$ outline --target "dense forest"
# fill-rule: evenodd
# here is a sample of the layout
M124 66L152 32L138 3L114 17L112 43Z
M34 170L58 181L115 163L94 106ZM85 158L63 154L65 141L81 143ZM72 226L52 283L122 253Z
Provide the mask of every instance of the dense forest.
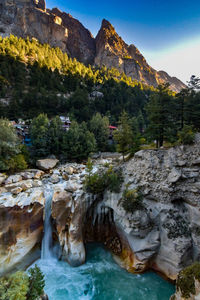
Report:
M144 106L147 100L154 89L151 87L147 87L114 69L109 69L102 67L101 69L90 66L86 66L75 59L70 58L58 48L52 48L46 44L42 45L35 39L30 40L11 36L0 40L0 96L7 105L0 107L0 114L10 119L14 119L21 118L25 119L32 118L41 113L45 113L50 117L61 114L68 115L73 119L80 121L87 121L97 112L110 117L112 123L117 121L122 109L134 116L144 113ZM103 97L89 97L94 90L103 93Z
M154 146L160 147L164 144L173 145L180 143L192 143L194 139L194 132L200 130L200 81L198 77L192 76L187 88L176 94L170 90L168 84L159 85L156 89L138 82L115 69L97 68L90 65L86 66L75 59L72 59L58 48L52 48L47 44L41 44L35 39L23 39L12 36L0 40L0 139L6 143L0 143L0 169L11 169L16 165L15 169L25 167L30 156L34 159L52 154L67 159L83 160L92 152L99 151L115 151L116 149L124 155L128 153L134 154L142 144L147 146L153 142ZM32 144L28 152L24 149L16 147L17 151L13 151L10 146L17 143L7 120L16 120L20 118L31 121L30 132ZM63 132L60 120L61 115L70 117L72 123L69 132ZM114 144L108 144L109 132L108 128L109 124L118 126L118 130L113 135Z

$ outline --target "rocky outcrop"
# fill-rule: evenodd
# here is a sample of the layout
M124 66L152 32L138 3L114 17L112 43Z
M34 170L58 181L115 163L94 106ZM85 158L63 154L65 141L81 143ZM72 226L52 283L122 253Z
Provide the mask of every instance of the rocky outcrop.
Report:
M45 5L44 1L20 0L2 0L0 7L0 32L2 36L7 36L11 34L22 37L27 37L27 36L36 38L42 43L48 43L54 47L60 47L63 51L67 51L66 45L67 39L68 34L67 29L60 24L58 24L56 16L47 12L46 13Z
M69 14L63 13L59 9L46 10L46 5L44 0L2 0L0 6L0 33L3 37L12 34L22 37L33 37L37 39L42 43L48 43L53 47L59 47L62 51L66 52L73 57L75 57L82 62L87 63L92 63L95 55L95 41L91 34L79 21L73 18Z
M0 276L11 270L19 264L28 265L37 258L40 253L36 253L37 245L41 242L43 231L43 210L45 201L42 189L34 188L27 192L23 192L17 197L8 194L0 196Z
M30 252L36 243L41 240L43 202L42 193L49 184L53 192L52 207L52 217L54 242L60 242L60 257L75 267L85 262L85 242L102 242L110 249L119 263L129 271L139 273L150 268L160 272L170 279L175 280L180 270L196 261L200 261L200 203L199 199L200 189L200 145L198 141L194 146L178 146L170 149L154 150L144 150L137 152L133 158L125 163L118 159L106 157L105 159L94 159L93 173L100 169L105 170L109 164L122 169L124 180L119 193L112 193L106 189L102 195L92 195L85 192L84 184L86 171L84 165L72 164L63 165L51 170L50 174L42 174L40 179L36 179L37 170L30 170L9 178L4 178L2 186L8 193L3 192L0 197L0 209L2 213L1 235L2 239L0 254L1 263L3 272L7 261L11 261L9 268L16 262L13 257L20 259L20 255L14 253ZM126 211L123 204L124 192L126 190L140 190L142 204L131 211ZM12 192L14 188L22 188L17 196ZM18 225L19 219L23 221L24 227ZM24 242L23 251L18 251Z
M56 191L53 203L53 216L56 226L59 240L63 249L63 257L75 265L83 263L85 255L84 242L91 241L100 241L111 248L119 263L132 272L142 272L148 268L152 268L164 274L171 279L175 279L180 270L194 261L200 259L199 216L200 162L199 164L200 151L199 144L192 146L181 146L165 150L143 150L135 154L134 158L122 165L124 177L124 182L120 193L112 193L107 190L101 198L86 194L83 187L84 172L80 171L76 174L68 175L65 190ZM129 190L139 188L143 196L143 205L141 209L136 209L132 213L125 211L122 204L123 192L128 186ZM100 167L97 162L96 170Z
M55 8L51 10L46 9L46 5L44 0L1 0L0 7L0 34L4 37L13 34L17 36L24 37L36 38L42 43L48 43L53 47L58 47L63 51L67 53L72 57L86 64L93 64L97 66L101 66L105 65L109 68L113 67L124 73L132 78L149 85L156 86L161 83L168 82L171 84L171 89L175 91L179 91L186 86L181 81L174 77L170 77L166 72L162 71L158 72L148 65L144 57L134 45L127 45L117 33L112 25L108 21L103 20L101 28L96 38L77 20L70 15Z
M143 199L144 209L140 211L141 216L136 217L135 214L125 214L122 207L118 206L121 196L119 195L113 195L107 196L106 200L109 206L113 208L115 212L115 220L126 236L132 250L140 262L157 270L163 273L169 278L174 279L180 270L194 261L200 259L198 229L200 224L198 219L200 203L199 202L199 194L200 168L198 162L200 154L199 144L192 146L182 146L165 150L146 150L136 153L134 158L124 166L125 176L125 185L129 184L129 189L139 188L143 195Z
M116 32L114 28L107 20L103 20L101 28L96 38L96 49L95 64L99 66L105 65L109 68L113 67L124 73L132 78L149 85L156 86L159 84L169 82L172 90L179 91L186 86L182 82L174 77L170 77L167 73L162 71L158 72L148 65L144 57L134 45L127 45L122 39Z
M96 47L95 45L95 41L90 31L85 28L79 21L74 18L69 14L62 12L59 9L55 8L50 11L50 12L57 16L59 16L62 21L62 25L68 30L67 47L68 52L71 57L73 58L77 58L78 60L87 64L93 64L94 60Z

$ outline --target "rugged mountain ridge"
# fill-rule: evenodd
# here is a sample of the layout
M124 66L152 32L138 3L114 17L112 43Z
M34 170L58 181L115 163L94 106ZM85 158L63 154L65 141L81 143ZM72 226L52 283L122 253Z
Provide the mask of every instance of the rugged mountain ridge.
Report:
M170 77L166 72L162 71L158 72L148 65L144 57L134 45L127 45L123 40L116 32L113 26L107 20L103 20L101 27L95 39L88 29L87 29L77 20L70 15L55 8L51 10L46 8L46 4L44 0L0 0L0 35L4 37L13 34L22 37L32 37L36 38L42 43L48 43L54 47L60 47L62 51L66 52L72 57L84 63L99 66L113 67L124 73L132 78L145 83L149 85L156 86L160 83L167 82L171 83L171 88L175 91L179 91L186 86L178 79L174 77Z

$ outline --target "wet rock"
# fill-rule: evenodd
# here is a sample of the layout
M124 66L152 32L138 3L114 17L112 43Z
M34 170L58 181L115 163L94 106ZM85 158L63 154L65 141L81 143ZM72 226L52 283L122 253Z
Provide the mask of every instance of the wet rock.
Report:
M69 175L72 175L74 173L74 169L71 167L66 167L65 169L65 173Z
M66 184L65 189L66 191L74 193L72 192L74 192L78 190L79 186L75 181L69 180Z
M21 187L17 187L11 190L12 195L13 194L16 195L22 192L23 189Z
M22 176L20 175L14 175L10 176L6 179L5 184L5 185L9 184L16 183L22 180Z
M34 179L40 179L44 174L44 172L40 170L36 170L36 172L34 174Z
M69 177L68 174L64 173L63 172L62 177L63 179L67 181L68 179L69 181Z
M54 184L58 183L60 180L59 175L57 174L53 174L50 179L50 181Z
M33 184L33 181L31 180L22 180L22 181L15 183L5 185L5 189L6 187L7 191L10 191L16 188L19 188L23 190L24 191L28 190L28 189L32 188Z
M21 172L20 175L22 176L23 180L32 179L34 178L34 172L24 171L26 172Z
M35 180L32 182L34 188L35 187L41 187L42 185L42 181L38 180Z
M0 185L2 185L5 181L7 177L7 176L1 173L0 174Z
M40 300L49 300L48 296L46 295L48 294L44 294L44 295L40 297Z

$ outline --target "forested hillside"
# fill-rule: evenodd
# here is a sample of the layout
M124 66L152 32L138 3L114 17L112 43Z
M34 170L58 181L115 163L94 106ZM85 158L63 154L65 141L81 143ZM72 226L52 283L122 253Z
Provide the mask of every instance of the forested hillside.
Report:
M86 159L90 153L96 151L115 151L116 149L124 155L128 153L133 154L140 149L141 144L149 144L156 141L157 147L161 147L165 141L170 145L175 145L179 143L192 143L194 139L194 132L200 130L200 79L192 75L188 87L177 94L171 91L168 84L159 85L157 89L138 83L115 69L97 68L85 65L69 57L58 48L52 48L46 44L41 44L35 39L24 39L11 36L0 40L0 117L15 120L19 118L26 120L31 120L30 133L32 144L31 149L31 157L44 157L51 154L68 159ZM15 164L7 158L9 150L4 147L0 152L2 157L2 169ZM60 119L60 115L69 117L72 122L69 132L63 132ZM112 144L108 143L109 134L109 124L118 126L118 130L113 135ZM5 120L1 119L2 125L2 135L8 126ZM12 143L7 141L12 132L6 136L1 136L8 144L8 149Z
M108 69L105 67L98 69L90 66L86 66L75 59L71 59L58 48L52 48L46 44L42 45L36 39L28 40L11 36L8 38L0 39L0 85L1 89L0 93L1 103L0 114L11 119L21 118L25 119L34 117L40 113L47 113L50 117L60 114L66 114L79 121L87 121L97 112L111 117L111 122L116 122L122 110L125 110L133 116L143 115L145 103L154 89L143 85L120 73L115 69ZM90 93L97 90L103 93L103 97L90 97Z

